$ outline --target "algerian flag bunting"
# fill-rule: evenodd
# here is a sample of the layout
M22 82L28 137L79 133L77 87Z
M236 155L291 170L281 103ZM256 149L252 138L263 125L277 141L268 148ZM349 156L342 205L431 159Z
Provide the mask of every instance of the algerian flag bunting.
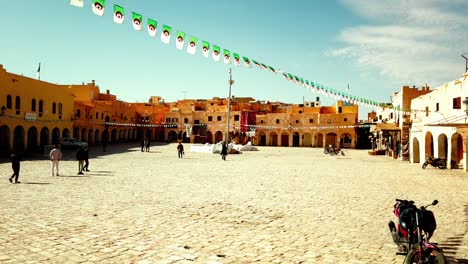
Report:
M115 4L114 7L114 22L118 24L123 24L124 20L124 8L120 6Z
M229 64L231 63L230 56L230 51L226 49L223 50L224 56L224 62L225 64Z
M76 6L82 8L83 8L84 4L83 5L83 0L70 0L70 5Z
M259 62L258 62L254 60L251 61L260 68L262 68Z
M240 58L239 54L235 53L233 53L234 60L234 64L237 66L240 66Z
M202 44L202 53L207 59L209 56L210 45L209 42L205 41L203 41Z
M187 47L187 52L192 55L196 53L197 44L198 42L198 38L197 38L193 36L191 36L189 40L189 45Z
M148 28L148 32L151 37L155 37L157 33L157 21L156 21L152 19L148 18L147 20Z
M132 19L133 23L132 23L135 30L140 31L142 30L142 15L138 14L139 13L132 12Z
M161 41L166 44L169 44L170 42L172 28L170 26L164 25L163 25L161 37Z
M214 61L219 62L220 60L220 47L215 45L213 45L213 52L212 56Z
M274 73L276 73L276 71L273 67L269 66L267 66L268 70Z
M243 60L246 67L251 68L252 66L251 62L250 62L249 58L245 57L243 57Z
M104 14L105 4L105 0L92 0L92 9L93 13L99 16L103 16Z
M177 49L182 50L184 46L185 34L184 32L179 31L177 32L177 36L176 45Z

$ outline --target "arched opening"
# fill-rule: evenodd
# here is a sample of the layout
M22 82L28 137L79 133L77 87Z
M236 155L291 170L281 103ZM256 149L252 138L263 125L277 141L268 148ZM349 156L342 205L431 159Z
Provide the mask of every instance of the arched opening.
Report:
M352 146L352 138L350 134L349 133L345 133L340 136L340 140L339 145L340 143L340 148L351 148Z
M317 147L323 147L323 134L321 133L320 132L317 136Z
M215 134L215 142L213 143L217 143L223 141L223 133L221 131L217 131Z
M330 145L335 146L336 146L337 140L337 134L335 133L329 133L327 134L326 135L326 146Z
M116 129L112 129L111 132L111 142L112 144L117 142L117 131Z
M281 135L281 146L284 147L288 147L289 145L289 134L287 132L283 132Z
M269 142L270 142L269 145L272 146L278 146L278 136L276 132L272 132L271 134L270 132L269 139L270 139Z
M80 140L84 142L88 142L88 138L87 135L86 130L84 127L81 131L81 138Z
M168 132L168 136L167 141L170 142L177 142L177 133L174 131L172 130Z
M62 138L69 138L70 137L70 133L68 129L66 127L62 132Z
M105 130L101 133L101 138L100 142L103 144L107 144L109 141L109 131L107 129L103 129Z
M0 157L8 157L10 150L10 130L8 126L4 125L0 127Z
M52 143L53 145L58 144L60 144L60 130L58 128L54 128L52 132Z
M448 150L448 145L447 136L444 134L440 134L438 138L438 157L441 158L447 158Z
M121 142L122 142L124 137L123 136L123 130L119 130L119 131L118 135L119 133L118 141Z
M266 146L266 136L265 131L264 133L263 131L259 133L259 146Z
M13 149L14 153L23 153L25 149L25 141L24 143L25 136L25 132L23 127L21 126L17 126L14 130L13 145Z
M312 146L312 137L310 133L306 133L304 134L303 135L303 146L308 147Z
M40 135L40 146L43 151L45 145L49 145L49 131L47 127L43 127L41 130Z
M415 137L413 140L413 163L420 163L420 149L419 140Z
M294 132L293 135L293 147L299 147L300 145L300 136L298 132Z
M425 138L425 155L426 157L430 156L432 157L434 156L434 152L433 137L431 132L427 132Z
M78 127L74 127L73 130L73 138L75 138L80 139L79 134L79 128Z
M94 144L94 138L93 136L94 134L92 129L91 128L88 132L88 136L87 139L89 144Z
M206 134L206 143L213 144L213 136L211 132L212 131L207 131Z
M38 132L36 127L30 127L28 130L27 143L27 147L29 151L38 151Z
M460 161L463 159L463 141L462 136L458 133L456 133L452 135L451 140L451 159L453 163L453 168L458 168L459 166Z
M101 140L100 142L100 131L96 129L94 133L94 144L100 144Z

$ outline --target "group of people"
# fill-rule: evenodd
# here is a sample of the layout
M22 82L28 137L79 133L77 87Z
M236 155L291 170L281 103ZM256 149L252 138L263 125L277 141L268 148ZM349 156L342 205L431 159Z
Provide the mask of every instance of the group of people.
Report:
M150 140L146 139L143 139L141 142L141 152L149 152L150 148Z

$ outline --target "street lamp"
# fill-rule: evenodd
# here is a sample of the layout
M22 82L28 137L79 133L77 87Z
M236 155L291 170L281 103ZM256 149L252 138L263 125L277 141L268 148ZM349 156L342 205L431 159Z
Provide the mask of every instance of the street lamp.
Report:
M226 144L230 143L229 142L229 136L230 118L230 107L231 91L231 87L234 82L234 80L232 80L232 71L230 67L229 72L230 77L229 82L229 88L228 103L227 120L227 128L226 135L225 140L226 138Z
M468 52L465 53L461 55L466 61L465 72L468 72L468 58L464 56L467 55L468 55Z

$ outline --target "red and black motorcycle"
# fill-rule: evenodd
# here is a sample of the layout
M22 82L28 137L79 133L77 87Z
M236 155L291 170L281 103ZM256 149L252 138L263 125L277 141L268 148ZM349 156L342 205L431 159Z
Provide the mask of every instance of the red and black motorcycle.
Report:
M447 167L447 160L442 158L435 158L431 156L427 156L426 160L425 161L422 166L423 170L424 169L428 166L426 165L430 165L434 167L438 167L440 169L446 169Z
M396 203L394 206L394 213L398 218L398 222L397 226L392 220L388 223L393 240L398 245L398 250L397 254L402 255L406 255L405 264L417 263L420 264L445 264L446 262L442 249L438 248L436 243L430 243L429 240L432 236L436 228L436 221L433 213L425 208L436 205L439 201L435 200L429 205L418 208L415 206L413 201L396 199Z

